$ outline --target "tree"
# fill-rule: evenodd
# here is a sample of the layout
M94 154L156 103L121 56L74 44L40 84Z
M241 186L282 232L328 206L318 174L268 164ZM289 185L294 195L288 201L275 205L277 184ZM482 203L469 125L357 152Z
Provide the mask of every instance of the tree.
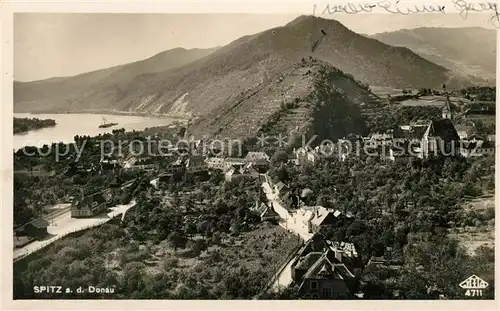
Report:
M271 162L274 164L287 163L288 159L288 155L286 151L282 149L278 149L274 154L271 159Z
M188 247L189 247L191 251L193 256L198 256L200 255L202 251L206 249L206 242L205 244L204 240L198 239L197 240L188 242Z
M188 196L185 200L184 202L185 212L188 213L192 212L193 211L195 206L194 201L191 197L192 196Z
M211 243L215 245L220 245L221 243L221 236L219 232L215 232L212 237L211 239Z
M285 183L288 183L290 180L288 172L286 168L287 167L285 167L281 165L277 170L276 172L276 176L277 180L281 181Z
M184 247L186 244L187 240L181 233L177 231L174 231L170 233L167 238L169 243L174 249L175 252L178 249L176 248Z

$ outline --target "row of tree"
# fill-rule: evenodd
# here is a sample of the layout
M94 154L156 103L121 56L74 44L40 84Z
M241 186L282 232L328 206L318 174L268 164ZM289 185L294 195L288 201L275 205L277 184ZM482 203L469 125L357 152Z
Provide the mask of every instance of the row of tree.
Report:
M15 117L13 121L13 130L14 134L27 132L31 130L35 130L50 127L56 126L56 124L55 120L51 119L26 118L17 118Z

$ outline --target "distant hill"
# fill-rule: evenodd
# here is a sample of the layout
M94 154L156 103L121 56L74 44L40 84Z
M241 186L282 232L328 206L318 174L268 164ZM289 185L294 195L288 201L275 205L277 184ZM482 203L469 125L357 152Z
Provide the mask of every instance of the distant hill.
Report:
M84 75L82 81L75 78L60 79L47 83L52 87L46 92L47 81L26 83L15 87L15 111L63 111L114 110L155 114L170 114L199 117L200 131L224 133L227 128L233 134L254 132L279 110L282 103L291 100L303 101L311 93L311 73L317 65L302 65L302 60L311 57L322 63L329 64L343 71L350 78L337 80L337 87L361 103L362 98L368 99L375 95L367 91L366 84L400 88L413 87L439 87L444 83L451 87L469 83L451 76L450 71L417 55L407 48L394 47L352 32L337 21L309 16L301 16L286 25L241 38L205 56L179 67L148 72L140 62L135 65L134 70L113 69L98 72L97 79L91 79ZM359 96L362 88L366 94ZM36 88L37 83L45 86Z
M489 84L494 85L496 76L496 30L485 29L480 27L460 28L425 28L407 29L392 32L388 32L372 35L371 37L387 44L397 46L402 46L410 49L421 56L435 63L452 70L466 75L470 75L489 80Z
M144 60L122 65L81 74L69 77L59 77L30 82L14 81L14 99L16 112L29 112L41 110L50 111L78 110L86 107L71 107L72 99L80 96L87 97L92 89L115 88L118 94L120 91L120 86L143 74L151 74L174 68L179 67L208 55L216 50L216 48L208 49L192 49L177 48L164 51Z

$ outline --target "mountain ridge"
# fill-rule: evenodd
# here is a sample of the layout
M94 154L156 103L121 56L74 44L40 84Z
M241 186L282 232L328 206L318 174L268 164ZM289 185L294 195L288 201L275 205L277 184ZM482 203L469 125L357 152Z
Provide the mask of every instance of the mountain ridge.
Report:
M26 81L14 80L15 84L16 83L22 84L27 83L48 82L54 80L58 80L72 78L84 75L86 75L106 70L113 69L117 69L132 64L144 62L151 61L164 55L169 53L182 52L194 53L207 54L207 55L221 47L205 48L193 48L189 49L182 47L176 47L171 49L165 50L143 59L131 62L103 68L93 70L72 75L64 76L57 76L46 78L34 80Z
M68 77L55 77L39 80L26 82L22 81L14 81L14 96L15 110L20 107L15 102L26 102L35 101L44 97L49 100L54 98L61 100L60 98L66 96L76 96L86 89L90 88L99 83L105 79L110 79L104 82L108 84L116 83L116 75L122 75L117 79L132 79L139 75L157 72L166 69L170 69L183 65L201 57L208 55L217 49L218 47L209 49L192 49L176 48L169 50L163 51L145 59L130 63L91 71Z
M369 36L390 45L407 47L424 58L434 63L438 64L451 70L457 74L468 76L475 76L481 78L483 83L490 81L491 85L496 79L496 30L493 30L480 27L462 27L458 28L440 27L421 27L413 29L402 29L397 31L380 33Z
M201 117L211 121L202 121L215 132L224 132L224 127L239 126L238 117L253 121L252 129L256 130L287 100L303 100L311 90L307 70L295 68L301 61L310 57L331 65L356 79L364 85L387 85L398 88L415 87L439 87L445 82L450 88L467 82L451 76L450 71L423 58L407 48L391 46L355 33L337 21L309 16L301 16L285 25L239 38L209 54L177 67L134 75L112 74L92 83L90 87L83 87L73 93L66 91L62 97L59 90L46 97L30 95L37 101L19 100L19 88L15 94L15 109L41 110L49 108L53 111L76 112L86 109L100 110L111 109L132 113L161 114L181 114L187 117ZM355 93L359 87L339 80L339 88L352 88ZM63 84L57 84L61 87L68 87Z

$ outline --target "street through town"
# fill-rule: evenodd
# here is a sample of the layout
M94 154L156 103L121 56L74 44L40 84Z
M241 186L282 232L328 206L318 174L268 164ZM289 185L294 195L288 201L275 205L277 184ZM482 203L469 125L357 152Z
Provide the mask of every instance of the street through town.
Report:
M266 195L267 199L272 203L275 210L280 216L282 220L278 224L283 227L283 228L298 235L306 242L311 238L313 234L309 233L305 227L300 225L296 223L294 215L288 212L288 210L282 206L282 205L279 201L277 194L273 190L271 185L267 182L268 178L266 175L266 181L263 182L262 186L263 190ZM272 285L270 290L274 291L278 291L282 288L287 286L292 283L291 267L294 260L296 256L292 256L292 257L283 270L278 272L279 274Z

